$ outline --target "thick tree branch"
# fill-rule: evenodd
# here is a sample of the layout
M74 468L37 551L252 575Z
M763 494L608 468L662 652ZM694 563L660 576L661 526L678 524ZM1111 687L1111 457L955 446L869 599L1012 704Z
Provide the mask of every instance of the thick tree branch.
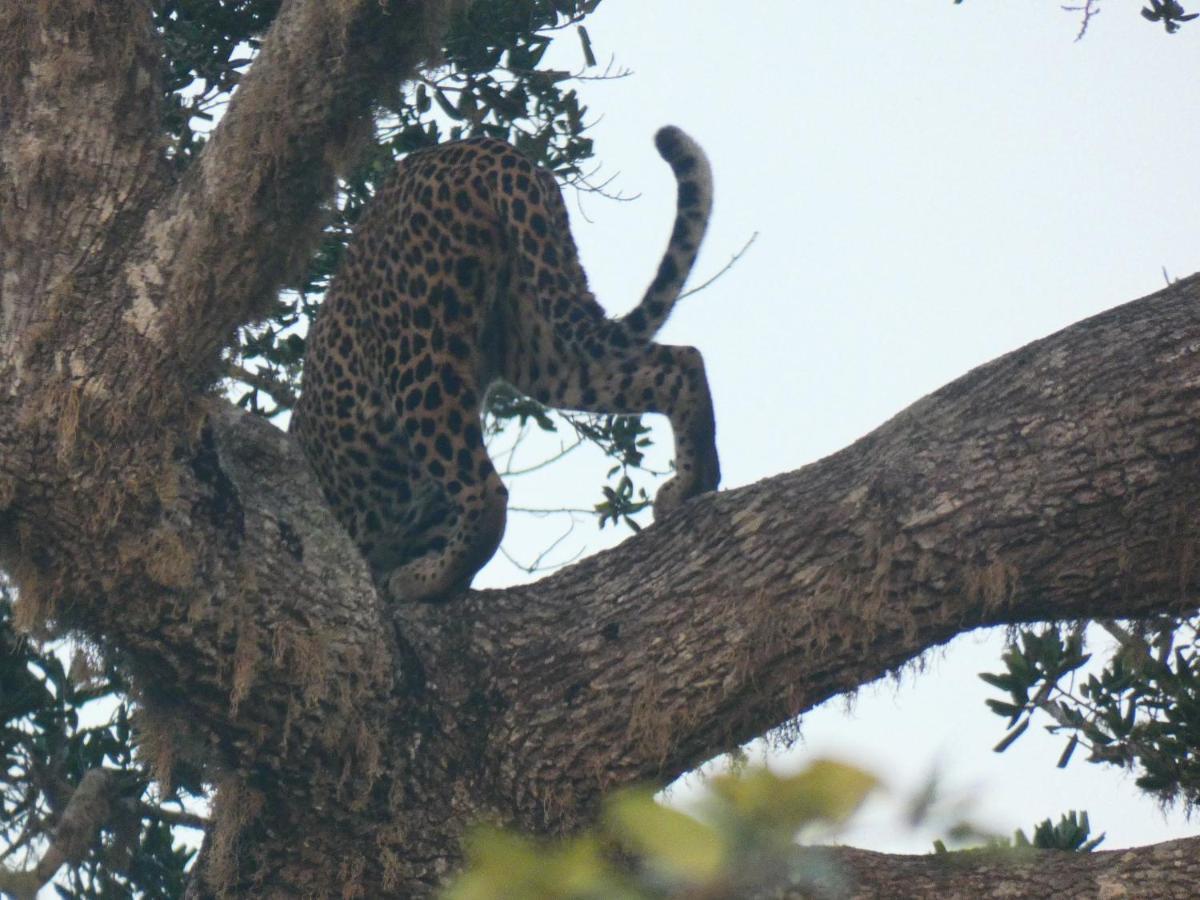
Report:
M1200 507L1200 426L1200 278L1191 278L1150 297L1097 316L981 367L909 408L854 445L801 470L697 501L617 548L528 587L476 594L451 610L398 608L401 625L439 666L485 672L478 687L494 710L487 750L516 816L529 825L569 824L613 783L647 779L661 782L782 723L837 693L851 690L963 631L987 624L1089 616L1129 616L1196 606L1200 552L1194 510Z
M846 847L825 850L837 870L846 873L851 887L847 896L856 900L890 900L901 896L915 900L972 900L979 898L1053 897L1064 898L1136 897L1140 900L1184 900L1195 896L1200 879L1200 838L1188 838L1140 848L1084 853L1045 850L1017 852L975 851L942 855L909 856L879 853ZM813 894L796 892L773 895L800 900Z
M6 3L0 6L0 273L0 370L7 392L16 390L39 343L66 318L78 329L77 315L87 308L101 270L114 264L113 251L139 222L162 174L156 111L160 104L157 44L153 37L149 3L98 4L76 0L48 0L34 3Z
M362 561L332 519L294 446L274 428L197 397L226 335L268 297L318 219L338 157L368 120L373 92L407 72L435 40L445 2L287 1L259 59L209 148L174 192L156 153L158 134L157 39L149 25L149 3L46 2L3 7L0 64L0 222L4 268L0 300L0 557L20 589L19 620L81 630L119 653L138 686L141 746L165 777L179 755L192 760L219 789L205 877L218 888L252 877L287 894L336 892L348 875L327 862L398 869L385 845L421 851L404 876L429 885L456 849L457 820L430 809L431 825L415 843L395 826L388 841L377 840L381 822L392 822L389 797L403 798L412 752L403 749L384 766L382 747L403 748L414 727L395 707L410 671L394 644ZM361 851L348 856L338 844L353 833Z
M139 255L127 274L132 296L128 320L172 361L191 374L207 374L236 326L262 313L285 279L307 262L322 223L321 207L332 195L335 174L370 133L372 102L385 86L397 86L436 51L453 0L352 0L334 3L317 0L291 0L283 5L255 61L198 161L178 189L148 220Z
M1077 326L970 373L840 453L797 472L696 502L621 547L535 585L394 610L394 633L358 555L333 520L295 447L273 427L197 397L233 327L260 311L316 232L336 167L367 123L373 96L429 53L451 0L288 0L212 142L178 186L170 182L158 152L158 47L146 4L43 0L0 8L0 559L19 585L22 618L80 629L121 655L139 690L141 748L166 774L174 757L192 759L218 788L199 897L206 893L427 895L458 859L457 837L479 814L551 830L584 822L603 788L637 779L663 780L975 625L1051 617L1130 614L1195 605L1200 549L1191 512L1200 498L1196 404L1200 391L1200 281L1195 279Z

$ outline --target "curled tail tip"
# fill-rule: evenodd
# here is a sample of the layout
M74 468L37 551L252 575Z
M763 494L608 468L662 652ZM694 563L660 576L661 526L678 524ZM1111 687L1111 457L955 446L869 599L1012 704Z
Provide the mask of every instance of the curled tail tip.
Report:
M691 198L687 205L692 206L695 200L701 200L705 206L711 202L712 184L711 168L706 155L698 143L681 129L674 126L664 126L655 135L655 144L660 155L671 167L682 189L686 186Z
M672 164L679 159L697 155L703 156L703 153L696 142L681 129L675 126L664 126L657 131L654 138L656 147L660 155L667 161Z

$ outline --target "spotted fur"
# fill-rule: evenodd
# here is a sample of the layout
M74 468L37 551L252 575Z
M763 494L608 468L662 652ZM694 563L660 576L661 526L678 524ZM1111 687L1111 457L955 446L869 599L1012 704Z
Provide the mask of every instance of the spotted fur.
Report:
M483 136L410 154L402 161L365 212L309 337L302 392L290 428L300 442L335 512L361 549L381 587L397 600L434 600L464 588L494 553L504 531L507 493L483 446L480 413L487 386L500 378L550 407L610 413L664 413L671 421L676 443L676 476L659 489L654 510L657 517L720 482L712 406L701 355L692 347L654 344L651 339L665 321L695 260L711 209L711 174L704 153L683 131L668 127L656 134L656 146L678 181L677 214L670 241L651 285L636 308L621 319L608 319L588 289L556 180L505 142Z

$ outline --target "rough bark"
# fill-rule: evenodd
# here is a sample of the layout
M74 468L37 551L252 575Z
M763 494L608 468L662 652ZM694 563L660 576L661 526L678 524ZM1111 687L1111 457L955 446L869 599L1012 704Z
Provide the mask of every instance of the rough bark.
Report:
M202 157L177 184L159 153L155 43L146 4L39 0L0 6L0 559L16 578L25 623L78 631L120 654L133 671L144 709L140 739L165 778L180 756L202 764L218 791L198 897L209 893L427 895L456 861L461 831L480 814L537 830L569 830L587 821L604 789L636 780L663 781L976 625L1065 617L1130 615L1195 607L1200 434L1194 423L1200 376L1200 278L1067 329L964 376L837 455L762 483L699 499L625 544L532 586L466 595L437 606L382 607L359 557L332 518L287 436L205 394L221 346L273 293L317 224L337 166L368 119L372 97L420 64L447 10L445 0L294 0L285 4L257 62ZM1032 864L1047 880L1064 869L1044 860Z
M837 868L846 873L851 888L846 895L854 900L889 900L901 896L914 900L976 900L982 898L1063 898L1067 900L1102 898L1137 898L1143 900L1190 900L1196 896L1196 885L1200 883L1200 839L1183 839L1143 848L1089 853L1071 853L1063 851L1029 851L1017 853L984 851L926 856L906 856L876 853L850 848L837 848L830 852ZM784 893L783 897L803 896Z
M840 692L851 690L963 631L979 626L1057 618L1124 616L1194 608L1197 584L1196 467L1200 438L1194 415L1200 376L1196 304L1200 279L1191 278L1142 301L1116 308L983 366L914 405L851 446L803 469L704 499L617 548L534 585L470 599L463 606L474 657L483 658L502 689L496 707L505 710L489 745L529 815L571 785L572 803L594 796L607 779L668 778ZM434 612L422 612L432 630L443 625Z

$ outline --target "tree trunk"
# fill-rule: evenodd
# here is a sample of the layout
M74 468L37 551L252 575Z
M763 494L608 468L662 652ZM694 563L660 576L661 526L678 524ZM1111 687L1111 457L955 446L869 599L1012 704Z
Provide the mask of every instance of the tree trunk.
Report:
M428 59L449 9L447 0L288 1L203 156L176 182L159 149L158 47L147 3L40 0L0 6L0 563L16 578L24 623L78 632L119 654L132 670L142 708L140 743L164 780L180 757L201 766L217 789L212 832L192 894L427 896L457 862L462 831L479 816L551 833L586 824L603 791L638 780L660 783L975 626L1052 618L1135 615L1195 607L1200 436L1193 419L1200 386L1200 278L1086 321L969 373L831 458L755 485L700 498L624 544L531 586L466 594L439 605L385 607L287 435L209 395L220 353L236 327L262 311L317 232L336 169L368 126L372 97ZM950 868L844 851L869 896L976 894L988 857ZM1195 846L1181 842L1132 854L1073 859L1034 854L1002 876L1050 886L1078 871L1075 889L1165 871ZM1138 896L1180 896L1166 879Z

